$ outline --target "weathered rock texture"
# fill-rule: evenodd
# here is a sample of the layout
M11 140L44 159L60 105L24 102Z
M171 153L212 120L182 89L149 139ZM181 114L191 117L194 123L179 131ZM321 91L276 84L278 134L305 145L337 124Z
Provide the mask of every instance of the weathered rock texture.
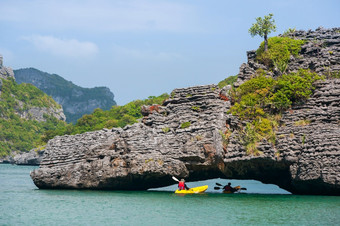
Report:
M26 153L20 153L15 155L10 163L18 165L36 165L38 166L42 160L44 150L40 150L32 149L32 150Z
M173 90L172 98L166 101L163 106L158 106L149 115L145 116L142 122L120 129L96 131L74 136L68 136L58 137L48 142L43 160L41 164L41 168L31 174L36 185L41 188L83 188L106 189L146 189L152 186L157 187L171 183L171 175L196 179L210 178L220 174L218 167L223 164L221 156L223 156L222 141L219 131L225 127L225 120L226 110L230 103L220 99L217 87L212 85Z
M7 67L3 66L3 57L4 56L0 55L0 78L8 79L9 77L14 78L14 74L13 70L9 67ZM1 84L3 83L0 83L0 93L1 91Z
M104 130L73 136L57 137L48 142L40 168L31 173L34 183L40 188L107 189L145 189L172 184L171 176L184 177L190 180L195 180L222 177L240 179L256 179L266 183L272 183L297 194L313 194L340 195L340 132L339 128L340 114L340 79L320 81L313 95L304 105L294 107L282 115L282 125L277 132L277 141L275 146L264 140L258 145L263 154L259 156L249 156L241 143L237 129L242 123L238 118L227 113L230 103L227 89L219 90L215 85L194 87L174 90L170 98L161 106L143 107L142 112L145 117L140 122L122 129ZM239 83L249 78L241 68L256 71L251 58L247 65L241 66ZM231 131L229 143L223 146L223 133ZM338 57L338 49L334 48L334 55ZM334 72L336 66L330 66Z
M264 140L260 145L258 149L265 154L258 157L250 156L246 155L245 149L239 141L238 137L238 133L236 129L238 121L234 116L230 116L230 130L234 131L231 137L224 159L225 165L224 174L228 177L243 179L250 178L256 179L268 183L273 183L296 194L317 194L340 195L340 79L331 79L333 80L319 81L317 84L317 88L312 97L303 105L294 107L283 114L281 121L284 126L280 126L276 134L277 139L275 147Z
M36 120L40 122L45 121L46 121L46 118L44 116L45 114L50 115L54 117L59 120L65 121L66 120L66 116L65 116L62 108L48 107L50 108L44 107L35 107L33 106L27 109L18 111L17 114L22 118L24 118L28 120Z

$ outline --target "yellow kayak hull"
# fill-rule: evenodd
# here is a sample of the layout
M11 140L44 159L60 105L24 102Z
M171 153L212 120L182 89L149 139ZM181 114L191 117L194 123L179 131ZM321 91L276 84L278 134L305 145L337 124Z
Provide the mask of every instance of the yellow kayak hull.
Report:
M202 193L206 191L208 189L208 185L205 185L203 186L191 188L188 190L178 190L178 189L174 192L177 194L191 194Z

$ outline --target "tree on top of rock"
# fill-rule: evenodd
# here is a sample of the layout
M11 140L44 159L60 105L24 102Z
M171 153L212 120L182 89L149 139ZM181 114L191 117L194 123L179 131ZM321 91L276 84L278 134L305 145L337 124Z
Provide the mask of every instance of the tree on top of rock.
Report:
M264 37L264 51L267 51L268 47L268 34L272 32L272 31L276 31L276 29L275 20L271 18L274 16L271 13L263 18L260 17L256 18L256 21L249 30L249 32L251 35L253 37L257 35L261 36L259 37Z

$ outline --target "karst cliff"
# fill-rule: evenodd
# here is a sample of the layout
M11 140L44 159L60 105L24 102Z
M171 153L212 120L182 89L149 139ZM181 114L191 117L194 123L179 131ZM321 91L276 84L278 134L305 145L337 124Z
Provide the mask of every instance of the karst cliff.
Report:
M214 85L200 86L174 90L168 99L161 105L146 106L142 108L144 117L140 122L124 128L108 129L71 136L58 136L48 142L40 168L30 173L34 183L40 188L130 190L140 190L172 184L171 176L182 177L188 180L199 180L219 177L238 179L255 179L267 183L275 184L295 194L340 195L340 79L334 78L317 81L313 94L305 103L293 106L282 114L280 126L277 130L275 145L263 139L259 145L260 155L249 155L240 141L239 127L242 122L238 117L229 113L231 104L229 93L230 85L221 89ZM320 28L314 31L298 31L291 35L308 41L301 48L300 57L291 57L287 70L292 72L300 68L309 69L321 74L336 72L340 69L340 36L339 29L326 29ZM241 66L236 87L250 79L258 68L266 69L266 66L255 61L256 52L251 50L248 54L248 63ZM225 145L223 135L226 131L230 132L229 141ZM278 76L279 72L274 70L270 72L273 77ZM302 124L295 123L306 119L310 123Z

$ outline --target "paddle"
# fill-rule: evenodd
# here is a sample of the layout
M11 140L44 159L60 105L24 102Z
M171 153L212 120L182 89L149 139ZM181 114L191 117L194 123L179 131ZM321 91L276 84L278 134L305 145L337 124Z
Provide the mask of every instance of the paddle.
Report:
M179 182L179 181L176 177L172 176L172 179L177 182Z

